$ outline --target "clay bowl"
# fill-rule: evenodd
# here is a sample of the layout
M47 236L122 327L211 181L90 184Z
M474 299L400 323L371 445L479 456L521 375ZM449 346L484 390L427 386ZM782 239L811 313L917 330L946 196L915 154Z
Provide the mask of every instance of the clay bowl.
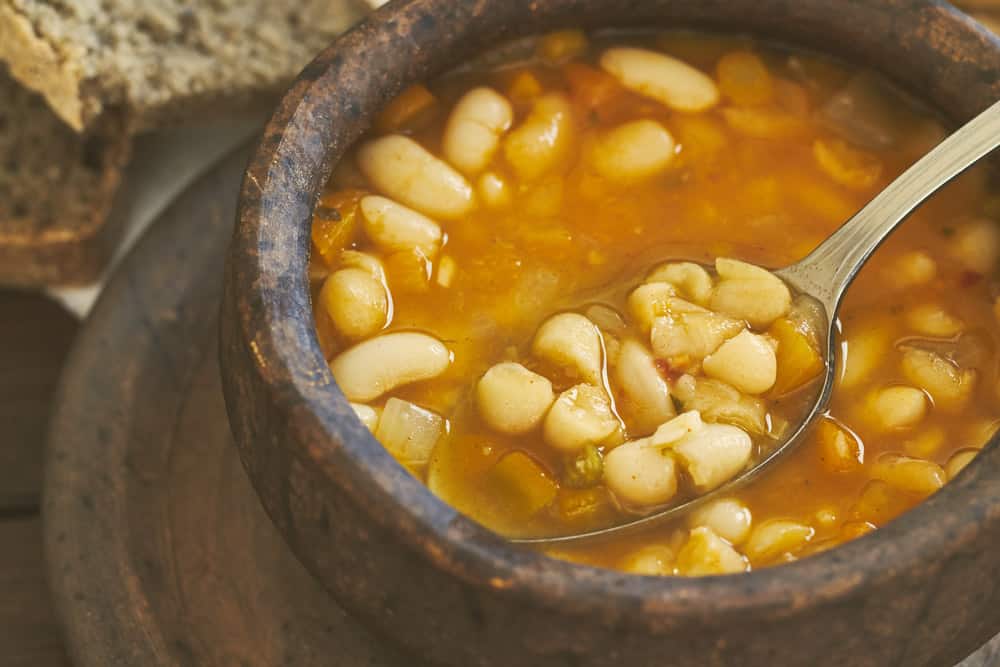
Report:
M394 641L435 662L459 665L953 665L1000 628L1000 447L990 445L956 481L886 528L832 551L791 564L741 575L692 579L639 577L560 562L512 545L440 502L391 458L354 416L329 373L313 331L306 272L311 211L337 159L368 127L375 113L406 85L431 77L504 40L561 27L663 26L739 31L823 51L881 71L958 123L1000 98L1000 43L946 4L924 0L701 0L417 0L389 5L323 52L299 77L272 118L245 176L226 275L221 353L228 412L244 464L265 507L300 559L341 603Z

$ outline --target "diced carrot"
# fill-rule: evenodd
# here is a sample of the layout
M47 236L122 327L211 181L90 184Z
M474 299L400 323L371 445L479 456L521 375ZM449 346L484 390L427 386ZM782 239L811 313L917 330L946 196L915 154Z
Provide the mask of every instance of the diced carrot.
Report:
M489 473L490 482L500 497L504 499L514 513L524 518L533 515L551 503L555 498L558 490L556 484L536 461L523 452L515 451L503 456Z
M375 130L380 133L384 133L397 131L416 120L418 116L435 106L438 100L424 85L416 84L407 88L389 103L379 115L374 124Z
M777 358L777 379L771 391L774 396L779 396L795 390L819 375L823 369L822 358L805 333L799 330L789 318L781 318L772 324L768 332L778 343L776 354Z
M827 471L837 473L844 473L856 471L863 465L863 450L860 442L855 435L831 419L825 418L819 421L816 426L816 436L819 442L821 463Z
M328 268L334 268L341 252L355 242L360 233L359 201L366 193L360 190L350 189L323 194L315 211L311 233L314 248Z
M798 138L810 131L810 123L804 118L783 111L754 107L752 108L727 108L723 110L724 119L732 129L740 133L753 138L772 140L786 140Z
M385 268L389 284L393 292L418 293L426 292L429 288L432 269L432 263L421 250L415 248L410 250L402 250L391 254L384 260Z

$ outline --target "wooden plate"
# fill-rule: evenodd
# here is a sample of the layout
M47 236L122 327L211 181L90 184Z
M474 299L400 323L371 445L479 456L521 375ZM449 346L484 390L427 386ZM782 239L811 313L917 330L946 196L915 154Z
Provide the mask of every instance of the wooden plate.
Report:
M78 339L63 377L51 428L44 509L49 577L71 655L78 666L139 665L147 666L410 665L415 663L369 633L337 606L294 558L261 508L231 443L218 376L216 331L224 249L230 235L237 189L249 153L246 147L224 159L177 199L118 270Z
M84 667L116 665L171 666L261 666L413 667L418 664L369 632L337 606L291 554L259 504L232 445L218 378L216 330L223 258L234 215L235 193L249 154L245 147L212 168L173 203L117 271L80 335L63 376L50 433L44 502L45 536L50 584L75 666ZM962 667L987 667L1000 663L1000 639L996 638L962 663Z

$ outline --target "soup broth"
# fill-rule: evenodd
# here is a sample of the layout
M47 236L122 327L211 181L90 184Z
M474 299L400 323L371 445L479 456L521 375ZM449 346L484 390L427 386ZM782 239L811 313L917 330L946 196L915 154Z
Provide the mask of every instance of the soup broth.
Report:
M794 296L778 310L762 267L781 267L799 260L945 135L939 120L877 76L821 57L738 38L685 33L563 33L546 35L402 93L382 113L371 132L338 166L314 214L311 274L318 337L338 383L377 438L437 495L469 516L506 536L546 536L580 532L621 522L723 483L781 439L807 407L821 362L810 320ZM881 247L850 289L839 317L837 382L829 410L798 449L753 484L674 521L617 540L549 549L557 557L644 574L702 575L735 572L794 560L876 530L938 489L963 468L994 433L998 419L996 265L1000 253L999 202L982 167L970 171L924 205ZM762 271L732 293L750 297L734 308L724 285L735 271ZM696 434L714 434L713 449L692 450Z

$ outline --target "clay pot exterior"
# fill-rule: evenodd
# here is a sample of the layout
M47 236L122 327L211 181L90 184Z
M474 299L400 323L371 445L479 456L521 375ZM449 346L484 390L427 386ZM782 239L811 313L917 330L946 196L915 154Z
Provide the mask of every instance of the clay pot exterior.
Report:
M405 86L432 77L505 40L561 27L689 27L743 32L828 53L882 72L959 123L1000 98L1000 42L946 4L922 0L461 0L393 2L325 50L294 83L268 125L243 182L236 229L228 260L222 320L221 357L229 418L243 462L266 509L300 559L343 605L395 642L434 662L458 665L794 665L909 666L953 664L1000 629L1000 449L991 445L953 482L912 511L882 529L846 545L796 563L740 575L689 579L642 577L569 564L509 544L440 501L400 467L359 422L334 383L315 338L306 272L311 211L338 158L370 125L376 112Z

